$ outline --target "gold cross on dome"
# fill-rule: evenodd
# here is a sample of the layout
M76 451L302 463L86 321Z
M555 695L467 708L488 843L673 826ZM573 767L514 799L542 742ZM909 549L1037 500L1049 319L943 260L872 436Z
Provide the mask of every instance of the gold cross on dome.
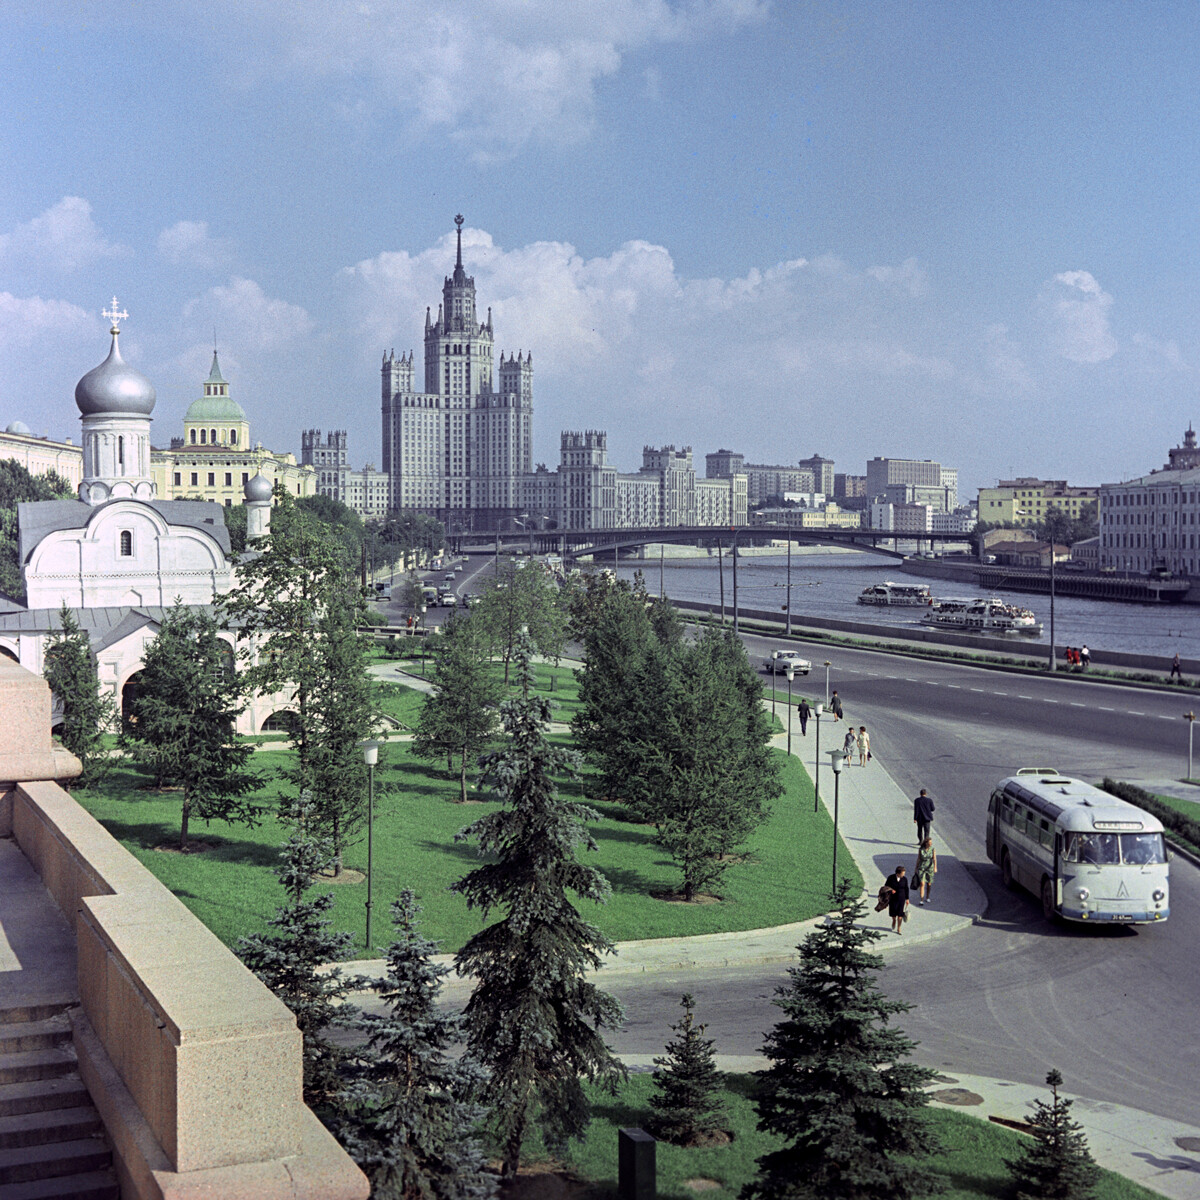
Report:
M101 315L110 319L114 328L119 328L119 323L121 320L128 319L128 312L123 310L118 310L118 302L115 294L112 299L112 304L111 311L107 309L102 311Z

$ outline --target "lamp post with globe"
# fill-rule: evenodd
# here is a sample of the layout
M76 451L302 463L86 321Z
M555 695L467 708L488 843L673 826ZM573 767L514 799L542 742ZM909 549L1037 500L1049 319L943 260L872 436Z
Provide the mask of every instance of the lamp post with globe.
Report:
M833 837L832 872L832 883L831 892L836 893L837 885L838 839L840 786L840 776L845 755L841 749L835 749L828 752L830 756L832 768L835 776L835 795Z
M379 749L382 743L372 738L360 743L364 762L368 769L369 784L368 789L367 854L368 852L367 867L366 918L366 946L369 951L372 945L373 869L373 805L374 773L378 758Z

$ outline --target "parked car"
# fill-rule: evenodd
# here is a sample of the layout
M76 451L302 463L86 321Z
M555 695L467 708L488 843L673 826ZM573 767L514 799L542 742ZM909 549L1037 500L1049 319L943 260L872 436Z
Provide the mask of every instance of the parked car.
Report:
M810 674L812 663L794 650L776 650L766 657L763 664L764 670L773 674L786 673L790 668L794 674L805 675Z

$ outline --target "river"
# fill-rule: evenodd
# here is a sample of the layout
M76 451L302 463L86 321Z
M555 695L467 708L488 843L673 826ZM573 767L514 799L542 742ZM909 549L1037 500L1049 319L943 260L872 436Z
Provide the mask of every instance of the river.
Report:
M917 577L897 570L896 560L871 553L795 553L792 558L792 615L798 621L808 616L902 626L919 624L921 609L863 606L856 599L865 587L876 582L928 582L934 597L983 597L996 594L970 584ZM1055 640L1059 646L1087 644L1090 649L1190 658L1200 656L1200 606L1131 604L1071 597L1055 597ZM739 606L745 609L773 610L783 615L787 592L787 555L740 558L738 566ZM662 574L665 591L671 598L720 605L719 563L715 554L710 558L664 559ZM1050 597L1007 592L1002 595L1009 602L1031 609L1044 627L1041 637L1015 636L1009 639L1022 645L1049 645ZM619 574L627 579L640 569L649 593L659 593L660 563L656 557L620 563ZM728 552L724 557L725 602L728 610L732 604L732 565Z

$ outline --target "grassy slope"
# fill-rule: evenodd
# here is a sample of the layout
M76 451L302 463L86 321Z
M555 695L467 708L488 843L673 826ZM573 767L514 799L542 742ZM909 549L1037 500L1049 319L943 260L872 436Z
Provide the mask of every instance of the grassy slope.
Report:
M743 1184L756 1175L755 1159L780 1144L773 1138L757 1131L752 1099L753 1077L729 1076L726 1097L730 1128L736 1133L732 1144L723 1148L687 1150L661 1143L656 1148L659 1197L663 1200L693 1200L697 1193L718 1200L735 1197ZM941 1200L1008 1200L1006 1159L1017 1156L1026 1139L1021 1135L960 1112L934 1107L929 1116L944 1149L930 1161L930 1171L945 1176L949 1185ZM649 1074L634 1075L616 1098L595 1094L594 1120L584 1140L573 1147L572 1165L583 1177L596 1181L598 1196L616 1196L616 1129L643 1126L649 1115L647 1099L653 1087ZM1107 1171L1096 1193L1097 1200L1156 1200L1157 1194ZM700 1178L716 1181L722 1187L700 1193L685 1187L683 1182Z

